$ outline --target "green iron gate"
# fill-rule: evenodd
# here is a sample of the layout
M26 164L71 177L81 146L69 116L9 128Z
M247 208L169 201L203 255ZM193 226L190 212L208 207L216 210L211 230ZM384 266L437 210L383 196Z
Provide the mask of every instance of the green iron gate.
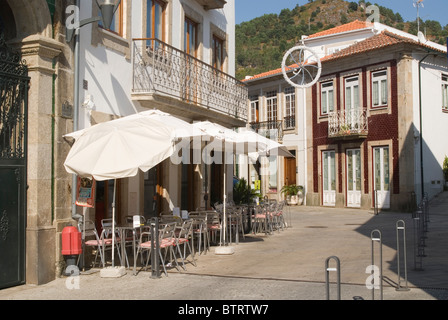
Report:
M21 60L21 56L9 48L1 34L0 35L0 289L23 284L25 280L25 239L26 217L26 183L27 131L27 102L29 83L28 71L25 62Z

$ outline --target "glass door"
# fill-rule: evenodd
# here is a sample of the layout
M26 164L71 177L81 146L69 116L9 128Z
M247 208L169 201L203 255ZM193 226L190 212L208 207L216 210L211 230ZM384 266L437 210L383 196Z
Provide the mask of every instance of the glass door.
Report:
M335 156L335 151L322 151L322 176L323 182L322 180L323 190L323 206L334 206L336 197L336 189Z
M360 149L350 149L346 151L346 172L347 194L347 207L360 207L361 203L361 156Z
M360 110L359 83L358 76L354 77L348 78L345 81L345 109L346 114L345 121L345 128L343 129L350 130L354 130L357 126L357 119Z
M374 202L378 208L390 208L390 183L389 160L389 147L378 147L374 149L374 168L373 166L374 174Z
M198 98L197 87L198 79L197 60L196 62L197 54L198 41L197 32L197 23L196 23L185 16L184 27L184 52L186 53L185 58L184 83L184 97L187 102L192 102L196 103Z

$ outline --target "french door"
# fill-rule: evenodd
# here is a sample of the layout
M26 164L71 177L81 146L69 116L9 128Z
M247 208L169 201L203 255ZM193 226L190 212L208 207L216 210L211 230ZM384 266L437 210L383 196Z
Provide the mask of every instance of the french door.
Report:
M345 123L346 129L355 129L357 126L357 120L360 109L359 85L359 81L357 76L345 79L345 113L346 111L345 119Z
M196 58L197 58L198 36L198 30L197 23L186 17L185 16L184 27L184 43L185 61L183 97L188 102L198 102L198 70Z
M336 182L335 151L322 151L322 170L323 202L323 206L334 206L336 201Z
M347 207L360 207L361 203L361 154L360 149L350 149L346 151L346 172L347 194Z
M389 147L376 147L373 149L374 163L373 171L374 175L374 202L378 208L383 208L387 209L390 208L390 188L389 155Z

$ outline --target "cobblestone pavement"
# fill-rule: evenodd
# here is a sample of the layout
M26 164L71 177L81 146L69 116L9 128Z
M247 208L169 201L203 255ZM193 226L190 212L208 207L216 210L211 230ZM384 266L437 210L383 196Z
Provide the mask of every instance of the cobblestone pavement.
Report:
M423 257L415 257L415 221L410 213L381 212L377 215L367 210L299 206L286 208L284 212L289 227L269 234L248 234L233 246L235 253L231 255L216 255L213 246L207 254L196 255L197 266L187 263L187 271L178 272L174 267L168 274L156 279L151 277L151 272L138 269L137 275L133 275L132 270L128 268L125 275L119 278L102 278L98 269L87 270L78 277L61 277L47 284L38 286L26 285L0 290L0 300L87 300L94 299L117 300L169 300L188 301L199 300L238 301L267 301L326 300L325 262L328 257L338 257L340 264L341 300L378 300L382 298L386 300L448 300L448 191L431 200ZM406 267L400 258L400 279L397 272L397 221L405 222L406 250ZM371 274L365 271L372 263L372 243L374 256L374 264L383 269L382 289L369 290L366 285ZM337 299L336 272L330 272L330 299ZM372 241L372 233L375 229L374 238L381 234L381 247L378 241ZM407 291L396 290L399 280L402 287L408 287ZM399 240L402 246L403 232L399 231ZM335 259L331 259L328 266L335 267ZM400 248L402 258L405 248Z

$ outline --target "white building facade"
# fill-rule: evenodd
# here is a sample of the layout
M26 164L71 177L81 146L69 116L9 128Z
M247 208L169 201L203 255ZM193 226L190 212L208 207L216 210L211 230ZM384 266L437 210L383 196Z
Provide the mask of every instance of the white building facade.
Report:
M245 79L249 89L248 111L251 124L273 120L273 105L282 122L282 139L290 148L298 150L297 177L298 184L303 183L307 195L305 200L307 205L317 205L371 208L375 206L375 192L384 196L385 201L377 201L376 205L385 209L407 210L413 207L413 203L419 203L425 194L430 198L442 191L444 182L442 164L448 149L447 141L438 138L448 124L446 116L446 76L447 66L446 47L427 41L421 36L417 37L379 23L356 21L330 29L302 38L302 44L316 52L322 62L322 76L312 88L295 90L298 100L296 106L296 124L299 135L289 134L286 130L287 103L283 100L289 85L284 79L280 68ZM359 106L361 120L356 127L364 130L355 135L352 129L351 137L340 135L341 119L347 117L347 107ZM287 163L278 163L278 190L289 183L285 174ZM378 154L388 158L379 167L383 168L380 179L374 167L375 161L372 156ZM281 199L280 193L274 194L267 183L265 193ZM347 100L347 92L351 93L350 101ZM307 155L300 159L300 151ZM377 130L386 125L387 130ZM376 185L382 178L384 183ZM378 192L377 187L386 189ZM272 104L273 98L279 104Z
M89 102L93 107L80 109L80 129L95 123L153 108L169 113L189 122L207 120L231 127L245 125L246 111L243 101L247 94L245 87L233 77L235 73L234 1L208 1L152 0L136 1L122 0L111 29L105 30L94 23L81 29L82 47L80 85L83 89L79 100ZM209 207L211 201L219 201L221 191L210 189L212 185L216 185L223 168L207 168L203 165L186 165L176 166L167 161L150 172L124 182L127 192L123 191L123 210L130 214L152 215L178 207L185 210ZM81 18L97 15L96 5L82 2ZM228 172L230 191L233 166L229 165ZM202 182L202 177L208 177L208 183Z
M18 184L13 194L4 193L10 201L1 201L2 222L3 235L0 253L10 267L0 279L0 288L24 283L41 284L54 280L64 269L64 258L61 254L61 233L65 226L75 225L82 209L72 206L77 187L63 165L71 145L62 138L65 134L116 118L155 108L190 122L208 120L230 127L245 126L247 88L234 78L235 42L234 36L235 10L234 0L122 0L110 29L106 30L96 22L87 24L79 29L79 83L74 84L75 66L74 41L66 42L66 27L73 23L74 8L79 7L79 21L100 15L95 0L56 0L17 1L7 0L0 3L0 31L6 39L0 42L10 57L9 47L18 51L20 55L14 62L26 60L28 93L21 95L21 103L25 106L15 128L21 131L20 150L28 150L13 156L21 159L12 159L9 151L16 141L8 140L9 145L1 146L0 169L1 178ZM123 222L127 215L139 214L149 218L177 207L185 211L211 207L212 199L218 201L223 197L223 165L188 164L174 165L168 159L149 172L119 181L116 205L119 222ZM97 182L95 207L87 210L87 218L98 223L111 215L112 181ZM3 98L0 107L3 114L11 112L16 104ZM226 169L228 174L227 192L231 197L233 165L228 165ZM79 88L79 105L74 105L74 87ZM10 61L0 60L1 68L10 66ZM17 166L20 177L16 178L11 163Z

